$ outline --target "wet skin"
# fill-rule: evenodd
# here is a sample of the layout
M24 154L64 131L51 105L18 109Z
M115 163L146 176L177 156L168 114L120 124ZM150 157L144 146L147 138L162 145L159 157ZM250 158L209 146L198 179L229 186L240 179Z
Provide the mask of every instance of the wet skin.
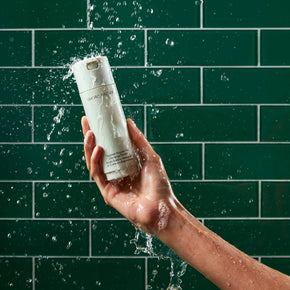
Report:
M113 207L129 220L132 224L154 235L176 252L179 256L209 279L221 289L257 289L266 290L281 289L290 290L290 277L266 266L239 250L208 229L184 208L177 199L174 194L161 159L152 148L150 144L131 119L127 120L128 129L131 140L139 155L142 165L140 171L135 176L116 181L107 181L102 168L102 161L103 149L95 143L94 133L90 130L86 117L82 117L82 126L85 139L84 150L88 169L97 184L106 203Z

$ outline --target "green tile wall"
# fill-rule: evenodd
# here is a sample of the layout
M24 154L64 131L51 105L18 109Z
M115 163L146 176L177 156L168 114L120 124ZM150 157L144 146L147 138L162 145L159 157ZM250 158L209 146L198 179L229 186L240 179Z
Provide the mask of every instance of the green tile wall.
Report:
M169 284L171 267L169 260L160 260L147 254L135 254L135 229L116 211L105 204L96 186L87 172L83 154L83 138L79 121L83 111L76 85L69 71L69 64L79 58L98 53L108 55L126 116L134 119L163 160L176 195L192 214L227 240L269 266L289 274L290 264L289 240L290 224L289 202L290 198L290 20L290 2L286 0L219 0L190 1L182 0L107 1L87 0L60 1L12 0L2 3L0 14L0 109L1 117L0 162L0 289L127 289L166 289ZM212 283L188 266L181 285L185 289L217 289ZM157 252L167 253L167 248L153 240Z

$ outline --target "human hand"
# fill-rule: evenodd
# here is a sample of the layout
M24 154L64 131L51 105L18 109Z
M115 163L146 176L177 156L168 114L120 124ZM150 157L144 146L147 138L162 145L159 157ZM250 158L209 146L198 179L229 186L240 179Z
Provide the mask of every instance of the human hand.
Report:
M84 137L84 148L87 167L98 186L105 201L109 205L113 207L125 217L133 224L143 230L156 235L167 226L172 207L174 207L177 201L174 195L164 167L161 159L158 154L154 151L150 144L142 133L131 119L127 119L127 125L130 137L133 144L137 150L141 161L141 170L135 177L127 177L121 180L113 181L107 181L106 176L103 171L102 160L102 156L104 152L103 148L96 144L94 135L90 128L86 117L82 117L82 126Z

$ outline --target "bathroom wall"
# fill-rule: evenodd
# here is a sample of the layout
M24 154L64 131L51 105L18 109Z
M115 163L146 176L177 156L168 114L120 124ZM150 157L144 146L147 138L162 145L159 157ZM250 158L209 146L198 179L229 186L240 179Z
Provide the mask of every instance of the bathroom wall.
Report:
M94 183L87 172L83 156L83 139L79 122L83 112L76 86L69 72L69 64L88 55L100 53L109 57L126 116L133 118L162 157L175 193L191 212L207 226L248 254L278 270L290 274L290 57L290 2L286 0L203 0L148 0L144 1L120 0L63 0L39 1L10 0L2 3L0 13L0 128L0 289L147 289L166 289L170 279L170 261L135 253L135 247L130 241L135 237L135 229L115 211L104 204ZM182 282L183 289L216 289L216 287L188 266Z

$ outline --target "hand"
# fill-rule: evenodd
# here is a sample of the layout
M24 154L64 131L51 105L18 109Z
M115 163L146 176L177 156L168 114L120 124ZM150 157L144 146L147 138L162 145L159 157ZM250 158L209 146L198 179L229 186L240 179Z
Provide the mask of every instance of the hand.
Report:
M167 226L171 210L170 209L177 201L174 195L161 159L156 153L140 130L136 126L134 122L130 119L127 120L127 125L130 137L133 144L137 150L142 164L140 172L135 177L127 177L121 180L115 181L107 181L106 177L103 171L102 161L103 149L95 143L95 137L88 124L87 117L82 117L82 125L83 133L85 137L84 146L85 155L87 167L98 186L106 203L116 209L134 225L152 234L157 234Z

